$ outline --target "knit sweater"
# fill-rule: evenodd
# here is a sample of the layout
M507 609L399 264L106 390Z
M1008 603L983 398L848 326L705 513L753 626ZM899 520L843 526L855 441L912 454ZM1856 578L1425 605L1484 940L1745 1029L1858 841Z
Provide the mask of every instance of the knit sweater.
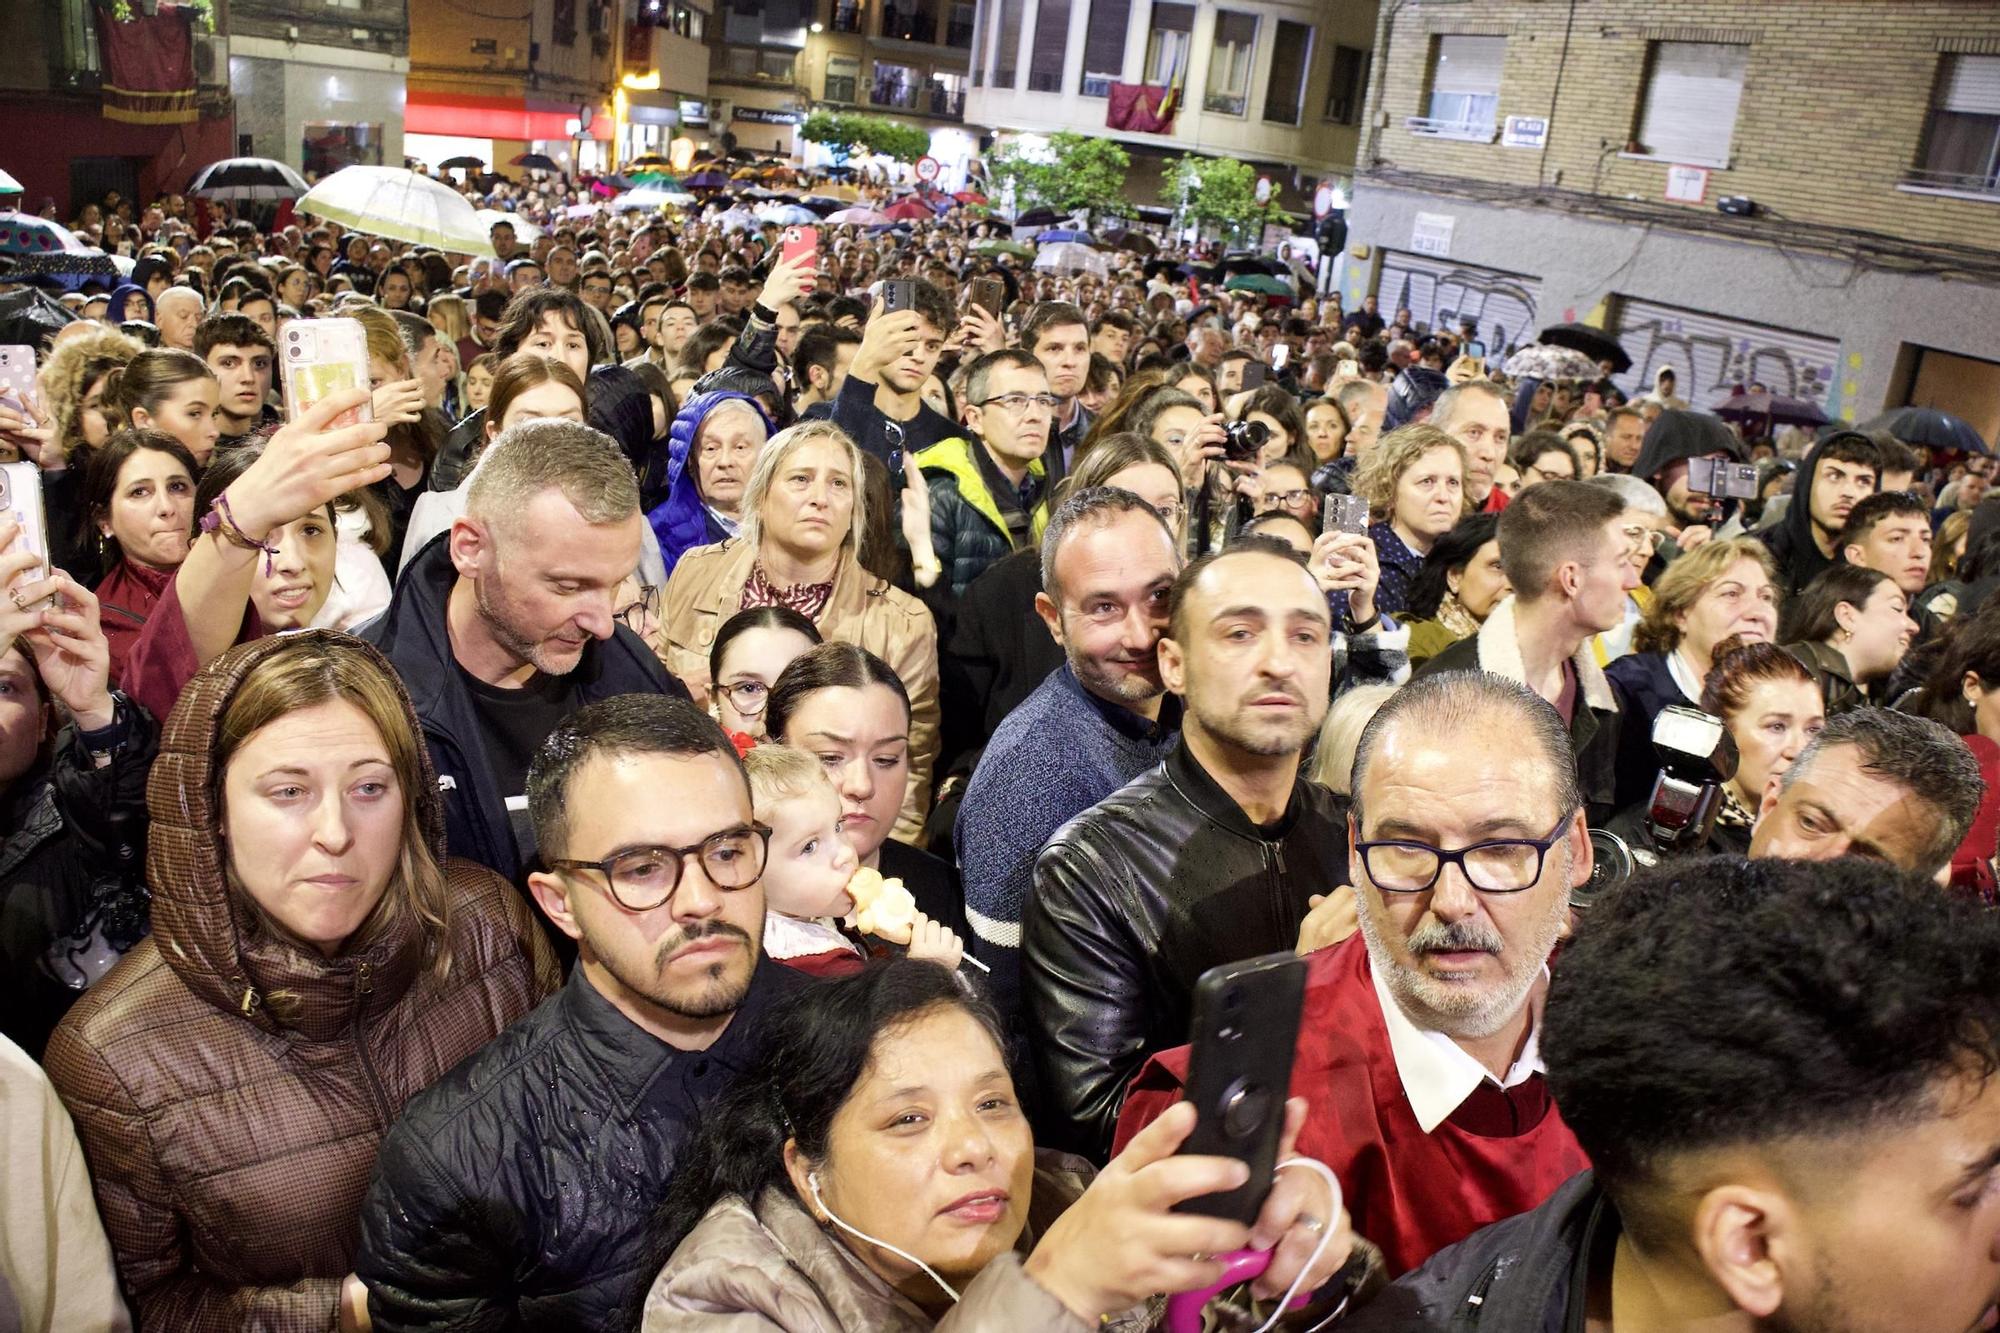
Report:
M1037 857L1052 835L1068 821L1160 763L1172 746L1178 731L1179 701L1166 697L1158 724L1086 692L1066 663L1055 670L1001 722L971 777L955 828L973 955L990 967L989 989L1005 1016L1018 1012L1022 919Z

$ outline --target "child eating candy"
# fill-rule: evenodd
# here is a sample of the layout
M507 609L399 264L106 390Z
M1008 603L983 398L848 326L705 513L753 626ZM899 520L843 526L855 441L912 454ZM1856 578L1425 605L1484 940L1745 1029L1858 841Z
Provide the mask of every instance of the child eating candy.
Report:
M745 756L756 820L772 830L763 878L767 910L763 949L773 959L817 976L841 976L860 970L867 957L861 946L841 928L840 920L856 910L849 886L859 868L858 856L840 832L842 801L817 760L807 752L790 746L766 744L751 749ZM894 942L908 944L908 956L956 968L964 949L954 932L915 912L908 935Z

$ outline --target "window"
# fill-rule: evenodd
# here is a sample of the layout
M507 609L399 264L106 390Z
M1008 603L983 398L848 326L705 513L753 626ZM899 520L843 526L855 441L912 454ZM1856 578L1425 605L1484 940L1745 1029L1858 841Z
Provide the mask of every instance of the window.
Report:
M1366 95L1371 53L1364 49L1335 45L1324 119L1344 125L1359 124Z
M1934 187L2000 194L2000 56L1955 55L1944 58L1917 168L1912 174L1912 182Z
M1070 0L1039 0L1037 22L1032 44L1028 82L1029 90L1044 92L1062 92L1071 13Z
M1644 154L1679 163L1727 168L1748 53L1746 46L1682 42L1654 42L1651 49L1649 71L1637 138Z
M971 44L976 18L976 5L969 3L953 3L950 7L945 45L957 48L968 48Z
M982 86L984 77L985 44L988 24L984 14L976 14L973 30L971 50L969 58L971 86L976 88Z
M1187 65L1195 7L1188 4L1171 3L1161 0L1153 5L1143 80L1147 85L1162 86L1177 84Z
M1083 96L1108 97L1111 83L1122 80L1127 29L1132 0L1091 0L1087 14L1081 90Z
M940 118L961 119L963 115L966 80L963 74L940 71L932 73L928 81L929 114Z
M1001 0L999 24L993 84L995 88L1012 89L1016 86L1020 43L1025 0Z
M1245 115L1257 29L1257 16L1221 9L1217 14L1214 38L1210 53L1204 110L1235 116Z
M1313 31L1311 26L1280 19L1277 24L1271 69L1263 117L1266 121L1296 125L1300 120L1306 76L1310 60Z
M913 110L918 103L918 86L917 71L911 67L878 61L874 63L871 99L873 104Z
M859 70L859 58L837 55L829 55L826 65L822 96L824 101L853 104L857 99L856 95Z
M552 36L556 44L566 46L574 44L577 33L576 0L553 0Z
M791 52L765 50L759 52L757 75L763 79L790 83L793 77L795 57Z
M1484 36L1442 36L1436 39L1427 116L1411 127L1426 133L1491 141L1496 123L1498 95L1505 52L1505 37Z
M837 0L832 12L832 30L841 33L858 33L862 32L863 14L861 5L854 0Z

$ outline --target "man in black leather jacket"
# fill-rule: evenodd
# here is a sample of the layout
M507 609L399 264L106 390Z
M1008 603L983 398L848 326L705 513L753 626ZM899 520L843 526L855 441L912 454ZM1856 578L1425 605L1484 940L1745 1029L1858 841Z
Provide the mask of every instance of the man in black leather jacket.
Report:
M667 1187L680 1149L705 1107L761 1059L761 1014L811 985L802 975L760 956L765 894L749 873L761 874L763 860L742 763L718 725L685 700L631 694L587 705L557 727L535 759L529 804L547 872L529 878L545 916L579 944L579 960L565 988L410 1102L385 1139L363 1213L356 1272L368 1288L372 1326L379 1331L489 1329L597 1330L621 1327L655 1273L646 1227ZM657 892L668 875L601 865L637 851L661 850L679 866L663 901Z
M1294 551L1273 539L1252 538L1187 566L1172 590L1169 635L1158 648L1163 681L1186 701L1181 742L1163 763L1059 829L1038 860L1024 927L1024 987L1029 1038L1047 1094L1037 1140L1104 1160L1129 1081L1150 1054L1187 1042L1194 983L1208 967L1295 947L1312 896L1344 883L1348 855L1343 804L1331 791L1299 777L1299 756L1326 713L1331 676L1331 626L1325 597Z

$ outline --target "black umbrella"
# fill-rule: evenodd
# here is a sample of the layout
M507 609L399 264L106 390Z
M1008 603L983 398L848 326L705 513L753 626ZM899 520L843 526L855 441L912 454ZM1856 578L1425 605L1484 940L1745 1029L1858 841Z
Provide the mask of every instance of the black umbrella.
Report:
M1762 422L1767 430L1774 424L1814 427L1827 423L1829 419L1823 409L1816 403L1757 391L1736 391L1710 409L1717 415L1726 419L1752 425Z
M1538 343L1569 348L1581 352L1596 362L1611 361L1614 374L1622 374L1631 368L1632 360L1616 339L1601 329L1579 323L1564 323L1544 329L1536 339Z
M480 158L469 156L458 156L446 160L438 164L440 169L451 170L483 171L486 163Z
M1019 215L1014 221L1014 226L1025 227L1045 227L1054 226L1062 218L1053 209L1042 207L1030 210Z
M1226 254L1216 267L1217 272L1223 274L1263 274L1269 276L1288 275L1285 267L1275 260L1246 252Z
M41 291L30 287L23 287L0 295L0 343L41 347L47 337L76 320L76 316L59 302Z
M1144 233L1124 228L1115 228L1100 235L1100 240L1111 248L1128 252L1144 257L1158 254L1158 244L1152 237Z
M1944 451L1991 454L1992 450L1976 429L1959 417L1931 408L1906 406L1890 410L1864 423L1860 430L1884 430L1902 443Z
M189 193L201 198L243 202L271 202L300 198L309 189L303 179L290 167L273 159L250 157L239 157L213 163L198 173L189 185Z
M511 159L509 164L533 170L555 172L560 170L558 164L546 155L538 153L523 153Z

